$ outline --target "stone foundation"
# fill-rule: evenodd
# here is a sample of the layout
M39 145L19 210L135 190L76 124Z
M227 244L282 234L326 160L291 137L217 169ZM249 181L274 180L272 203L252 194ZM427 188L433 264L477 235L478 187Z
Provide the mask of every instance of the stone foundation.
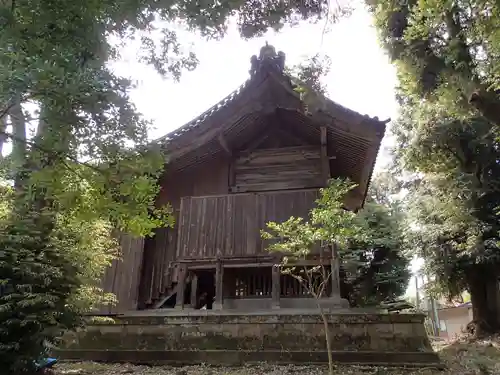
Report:
M320 315L316 313L301 314L282 311L250 314L207 311L198 311L189 313L172 313L168 315L141 315L117 317L112 324L92 324L84 331L68 334L65 338L65 343L59 355L64 359L141 363L187 364L205 363L229 365L251 362L293 363L326 362L324 324ZM439 365L438 356L433 352L423 324L424 315L406 314L328 313L327 317L332 339L332 349L337 362L392 365Z
M274 306L277 308L291 311L291 309L296 310L310 310L314 311L317 307L318 301L324 309L336 309L343 308L345 309L349 307L348 301L339 297L337 298L327 297L329 298L322 298L318 300L314 298L280 298L278 306ZM224 298L222 306L222 310L229 310L241 312L256 312L269 310L273 310L273 301L269 298L240 298L236 299L228 298Z

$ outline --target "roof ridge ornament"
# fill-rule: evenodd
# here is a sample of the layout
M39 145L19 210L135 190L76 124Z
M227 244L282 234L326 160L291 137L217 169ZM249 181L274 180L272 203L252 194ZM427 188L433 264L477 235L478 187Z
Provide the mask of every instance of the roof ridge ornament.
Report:
M259 56L253 55L250 60L251 62L251 68L249 72L252 77L264 74L273 71L281 74L284 72L285 62L285 53L281 51L277 52L274 46L268 44L267 40L266 43L260 50Z

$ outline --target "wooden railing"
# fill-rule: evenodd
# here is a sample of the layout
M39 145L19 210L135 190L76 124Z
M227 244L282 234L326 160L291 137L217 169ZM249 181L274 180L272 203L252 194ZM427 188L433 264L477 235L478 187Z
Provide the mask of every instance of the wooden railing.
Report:
M219 196L189 197L182 198L178 223L178 231L176 259L198 259L222 257L246 257L266 253L267 243L261 239L260 231L266 227L266 223L270 221L282 222L293 216L307 218L318 196L318 189L259 193L232 194Z

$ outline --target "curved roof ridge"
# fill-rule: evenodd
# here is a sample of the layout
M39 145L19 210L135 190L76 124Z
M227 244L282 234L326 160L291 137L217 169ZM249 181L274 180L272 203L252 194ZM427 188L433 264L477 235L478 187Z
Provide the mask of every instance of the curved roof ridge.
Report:
M285 81L290 85L292 89L297 85L295 78L286 73L284 68L285 60L285 56L283 52L278 52L271 46L266 43L266 46L262 47L258 58L255 54L251 59L250 77L246 81L224 98L196 117L183 125L154 140L153 143L161 143L164 147L172 141L196 128L226 106L230 104L252 85L260 83L271 76L280 81ZM321 97L324 104L315 109L326 114L334 115L336 111L340 115L344 114L349 117L352 116L361 117L376 123L381 124L379 130L385 130L385 125L391 120L379 120L378 116L372 117L367 114L363 114L342 105L322 94L315 91L313 93L316 97Z
M153 141L158 142L164 141L168 143L168 142L178 137L183 134L192 129L226 105L233 101L245 88L247 88L252 80L249 78L242 84L225 97L219 101L207 110L202 113L193 119L179 127L158 138Z

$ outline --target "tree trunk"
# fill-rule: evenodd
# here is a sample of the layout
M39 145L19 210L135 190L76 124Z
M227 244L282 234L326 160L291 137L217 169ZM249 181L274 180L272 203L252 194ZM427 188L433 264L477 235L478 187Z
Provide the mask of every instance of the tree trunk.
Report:
M498 278L499 278L498 272L492 267L480 266L472 266L466 273L467 282L471 298L473 314L473 328L475 336L482 336L500 332L500 294Z
M320 312L321 317L323 321L325 333L325 337L327 350L328 360L329 371L329 375L334 375L334 366L332 354L331 343L330 330L327 317L324 312L323 308L319 305L319 301L317 301Z
M475 108L487 119L492 123L496 125L500 125L500 97L498 93L494 91L485 89L480 87L480 88L471 94L469 99L469 103Z
M6 140L6 135L5 133L7 129L7 115L3 115L5 116L0 117L0 160L3 156L3 147Z
M24 177L23 169L25 165L27 152L26 137L26 122L21 103L18 99L12 107L9 113L12 125L12 173L14 177L14 185L17 191L21 188L22 180Z

